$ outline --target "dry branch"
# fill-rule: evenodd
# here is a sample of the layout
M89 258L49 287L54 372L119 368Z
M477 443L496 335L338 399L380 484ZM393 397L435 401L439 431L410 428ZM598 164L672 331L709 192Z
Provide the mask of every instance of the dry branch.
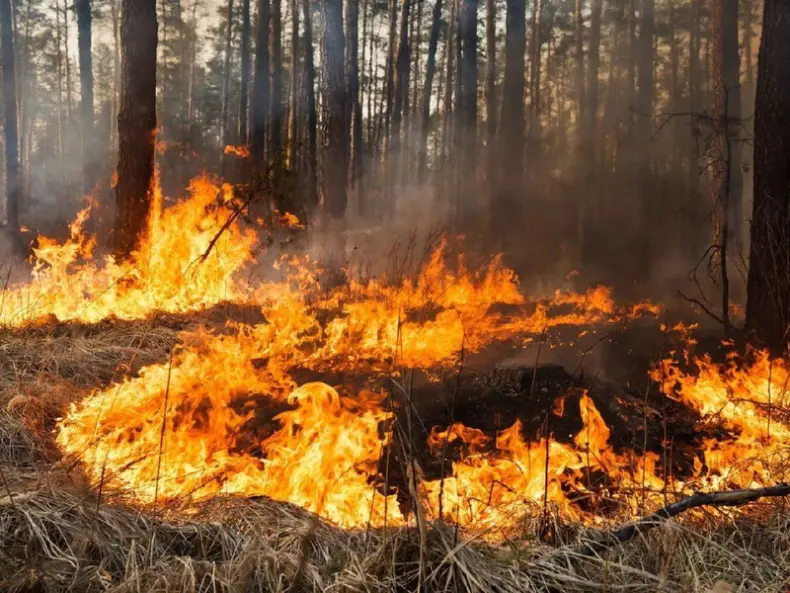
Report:
M623 526L613 532L606 534L600 539L587 542L573 551L577 554L587 556L594 556L604 550L629 540L659 525L664 521L693 508L704 506L738 506L759 500L766 497L782 497L790 495L790 484L781 484L776 486L756 489L747 489L730 491L707 493L698 492L665 507L635 522Z

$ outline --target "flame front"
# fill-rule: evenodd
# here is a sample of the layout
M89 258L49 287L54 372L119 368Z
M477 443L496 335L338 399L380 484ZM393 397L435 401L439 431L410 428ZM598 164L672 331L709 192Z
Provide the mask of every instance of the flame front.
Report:
M526 299L515 276L497 257L479 271L470 270L461 257L450 266L443 241L416 276L396 282L353 280L329 292L318 287L319 268L304 257L279 262L287 280L251 286L240 280L241 272L254 261L255 233L232 221L231 189L201 177L190 185L190 199L165 208L158 194L146 237L128 262L92 259L95 242L82 231L88 211L83 211L71 227L71 239L62 245L42 238L35 253L32 281L6 290L0 322L21 327L41 318L93 322L112 317L140 320L155 312L193 312L227 301L258 305L266 322L184 331L169 359L75 403L58 426L57 443L65 455L78 459L91 482L129 495L143 504L178 501L187 503L223 493L267 496L299 505L345 527L406 523L410 518L381 468L388 447L398 448L391 407L380 387L385 377L404 379L403 369L439 370L456 364L462 352L471 354L503 340L522 346L550 328L565 325L603 325L658 312L652 303L618 308L604 286L580 294L557 291L550 299ZM428 445L438 452L451 445L460 452L444 479L427 479L416 465L410 494L428 518L448 518L466 528L502 531L536 507L552 504L569 516L595 522L601 519L575 502L582 498L617 497L631 514L663 495L696 487L748 486L776 482L783 476L790 426L775 409L783 408L789 369L759 352L750 365L719 366L705 358L693 361L696 372L684 372L677 360L666 359L651 372L666 394L698 412L701 422L723 421L728 434L705 440L703 453L684 478L667 480L657 453L614 450L609 429L587 393L577 399L583 428L566 443L546 434L529 441L519 421L491 438L473 428L457 424L433 429ZM365 388L336 388L318 381L299 385L294 378L302 370L351 372L368 380ZM592 485L591 474L606 476L605 487ZM563 399L555 404L553 414L567 413ZM299 223L284 215L284 223Z

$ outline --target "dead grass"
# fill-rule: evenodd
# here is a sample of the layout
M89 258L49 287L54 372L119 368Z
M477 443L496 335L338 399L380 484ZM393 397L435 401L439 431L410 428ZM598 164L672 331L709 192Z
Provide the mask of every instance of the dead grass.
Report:
M19 592L276 592L280 593L425 591L430 592L594 592L785 593L790 586L790 513L778 502L758 506L758 512L725 511L673 521L597 557L584 557L572 550L592 532L556 521L554 546L538 542L539 522L524 523L521 538L495 545L464 537L450 524L428 524L423 532L415 528L384 529L350 532L341 530L294 506L265 499L214 498L186 514L163 508L155 518L149 510L122 505L105 493L103 501L60 467L50 437L54 422L70 402L83 397L88 390L152 362L166 360L180 326L142 322L0 331L0 469L6 482L0 482L0 591Z

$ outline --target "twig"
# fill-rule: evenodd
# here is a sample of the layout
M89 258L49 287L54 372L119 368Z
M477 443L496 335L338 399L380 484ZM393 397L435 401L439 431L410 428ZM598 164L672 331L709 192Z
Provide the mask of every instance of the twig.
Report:
M776 486L756 489L748 489L708 493L698 492L665 507L635 522L623 526L613 532L604 535L601 539L587 542L573 550L576 554L586 556L595 556L600 552L621 543L627 542L635 537L688 510L702 506L738 506L759 500L765 497L785 497L790 495L790 484L781 484Z
M681 290L677 290L678 295L683 299L688 302L697 306L706 314L714 320L720 324L725 325L725 321L720 317L713 312L701 302L697 299L690 297L686 296ZM731 328L731 331L741 334L742 330L735 328Z

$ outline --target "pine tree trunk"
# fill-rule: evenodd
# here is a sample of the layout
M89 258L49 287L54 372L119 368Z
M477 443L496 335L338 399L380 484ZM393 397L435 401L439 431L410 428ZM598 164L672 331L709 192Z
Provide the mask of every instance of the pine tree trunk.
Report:
M445 44L446 61L446 66L444 100L442 140L444 165L449 173L449 160L451 152L451 142L453 138L453 104L454 76L456 68L454 62L456 55L456 44L459 42L454 34L458 29L454 26L457 20L457 12L458 0L448 0L450 4L450 18L447 24L447 36Z
M790 208L788 198L790 191L790 46L790 4L784 0L766 0L764 4L763 25L758 61L757 92L755 115L755 146L754 191L746 324L758 341L767 346L777 355L786 352L790 322Z
M239 99L239 124L238 135L240 144L244 145L248 144L248 86L250 74L250 30L251 26L250 15L250 0L242 0L242 21L241 44L241 52L240 61L241 73Z
M93 131L93 80L91 42L91 0L76 0L76 6L78 25L78 41L81 95L81 104L83 188L86 193L91 191L95 182L93 169L93 163L96 158L94 154Z
M64 44L66 95L66 115L67 121L71 121L73 110L72 99L73 101L73 87L72 83L69 44L70 37L69 33L68 2L64 0L62 9L63 17L64 34L63 38Z
M13 29L11 0L0 0L0 43L2 47L2 62L4 106L5 172L6 183L5 224L12 231L19 231L19 215L20 177L18 147L18 133L16 87L16 61Z
M390 147L387 166L389 171L389 185L396 186L404 180L404 173L401 169L401 164L404 159L401 143L402 125L408 99L410 71L410 50L408 30L411 0L402 0L400 18L399 36L395 70L393 106L391 121Z
M497 152L495 147L496 141L497 119L496 115L497 107L495 88L496 66L496 33L495 22L496 16L494 0L486 0L486 121L486 147L487 165L486 176L488 184L488 200L493 201L495 187Z
M306 105L307 130L305 151L307 164L306 169L307 178L305 196L308 208L312 211L318 204L318 196L317 175L318 171L317 152L317 113L315 93L315 75L313 45L312 6L310 0L303 0L304 32L304 45L305 49L304 64L304 94Z
M136 248L147 227L153 190L154 168L154 148L156 129L156 96L157 18L155 0L123 0L123 9L121 29L122 63L121 99L118 122L119 140L118 178L116 188L115 252L118 257L128 257Z
M442 0L435 0L432 17L424 87L422 101L420 123L420 137L418 171L418 178L420 183L424 183L427 178L427 150L429 126L430 108L434 78L436 70L436 55L441 24L442 6Z
M587 118L586 113L587 104L586 97L585 62L584 61L584 30L582 13L584 9L584 0L576 0L575 9L575 46L576 76L578 119L578 130L579 136L578 145L582 152L585 142L585 130Z
M223 145L232 144L229 132L229 109L230 95L229 91L230 85L231 55L233 15L233 0L227 0L225 31L225 40L222 93L221 130L221 141ZM227 160L223 158L223 166Z
M463 11L461 17L461 61L460 66L461 84L460 103L462 148L460 181L462 189L461 201L459 213L463 228L470 222L476 206L475 201L477 194L477 95L478 74L477 51L477 24L478 0L463 0Z
M585 148L584 153L589 173L593 173L595 168L597 129L597 116L599 104L599 79L600 57L601 25L601 17L603 5L603 0L593 0L592 4L590 24L589 58L587 72L587 90L586 97L587 105L585 109L586 117Z
M113 29L113 45L114 61L111 114L110 121L110 145L115 153L117 150L118 141L117 134L117 122L119 110L119 103L121 72L121 56L120 33L120 4L121 0L111 0L111 17Z
M347 203L348 161L348 123L346 119L346 105L347 97L344 73L344 56L345 42L343 30L343 15L342 0L321 0L324 18L324 33L322 37L325 95L327 103L326 118L327 139L326 144L326 166L323 177L323 193L325 209L332 219L339 220L344 217ZM336 253L330 253L330 257L336 257Z
M297 170L297 150L299 138L300 121L299 114L300 105L299 94L299 55L300 51L299 40L299 7L298 0L291 0L290 8L292 21L291 26L291 81L288 132L288 165L291 170Z
M689 38L688 76L689 94L689 108L692 115L690 120L688 146L689 151L688 158L688 182L689 188L696 188L698 183L699 168L698 164L699 156L697 130L698 132L698 115L700 111L700 97L701 93L700 84L700 0L692 0L691 13L691 22Z
M348 96L346 118L351 124L351 129L349 153L349 163L350 185L353 188L361 177L362 167L362 117L359 86L359 59L358 38L359 0L346 0L347 43L346 48L346 73L348 84Z
M20 169L21 173L20 205L23 207L29 204L30 190L30 162L33 121L31 105L32 86L30 74L28 68L31 63L31 55L32 21L31 17L32 9L32 3L27 1L26 8L24 34L24 41L21 62L23 66L17 74L17 81L22 75L22 83L17 85L21 90L21 95L18 102L21 113L19 117L21 125L20 136Z
M541 125L541 51L542 44L541 35L541 24L543 8L543 0L536 0L532 18L532 23L530 57L530 114L529 137L530 153L533 158L538 157L540 153L540 142L542 134Z
M525 143L525 124L524 101L525 78L526 23L525 4L522 0L506 0L505 66L501 118L508 125L502 125L499 136L499 152L501 156L500 182L496 195L496 201L492 210L492 232L501 237L508 237L522 207L521 203L523 186L523 163Z
M283 148L282 125L285 107L283 97L283 76L281 0L271 0L271 29L270 33L271 55L270 69L271 73L271 122L270 145L272 156L278 155Z
M258 13L254 78L252 102L250 119L251 151L251 156L254 166L260 168L264 164L266 145L266 128L270 110L269 105L270 96L269 79L269 0L258 0Z

